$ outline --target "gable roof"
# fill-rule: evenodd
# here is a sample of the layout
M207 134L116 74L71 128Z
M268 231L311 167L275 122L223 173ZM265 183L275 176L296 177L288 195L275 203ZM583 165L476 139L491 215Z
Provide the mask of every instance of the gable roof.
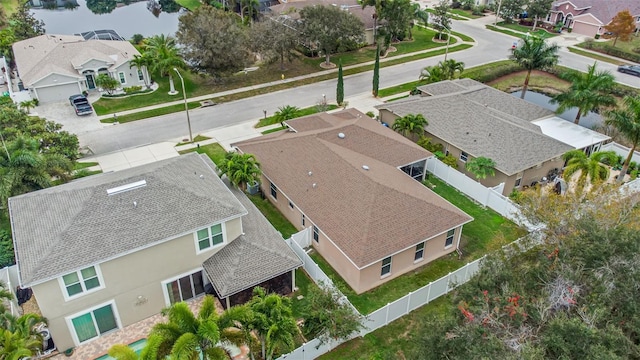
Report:
M8 202L17 262L19 267L22 286L30 286L88 266L118 257L197 230L202 227L244 215L247 211L216 175L213 163L205 156L191 154L121 171L96 175L69 183L10 198ZM144 180L147 185L108 196L107 190Z
M632 16L640 16L640 1L636 0L561 0L553 3L552 8L555 11L565 11L560 5L569 4L574 6L576 10L581 10L578 15L587 14L592 14L593 16L604 24L608 24L618 12L625 10L629 10Z
M261 163L263 174L273 183L360 269L391 255L473 220L469 216L402 171L398 167L429 158L432 154L354 109L350 109L333 114L319 114L290 121L286 124L298 132L281 132L235 144L242 152L254 154ZM301 130L306 122L322 122L322 127L309 126L310 130Z
M560 156L573 148L568 145L543 134L539 127L530 121L554 115L553 112L513 96L472 80L466 79L462 81L447 81L463 87L467 90L444 92L442 84L437 83L420 87L421 92L430 93L434 88L438 90L439 96L418 96L402 101L380 105L375 108L388 110L400 117L410 114L422 114L429 122L426 128L427 132L451 144L474 157L485 156L495 161L497 169L509 176Z
M281 235L268 221L243 192L233 188L225 179L225 183L240 202L248 211L247 215L243 217L243 234L205 261L203 267L219 297L224 298L253 287L263 282L302 266L302 262L291 248L286 244Z
M129 41L105 40L85 40L82 36L62 35L50 35L46 34L14 43L13 48L16 63L21 80L28 87L51 73L55 72L62 75L66 75L81 79L82 77L76 68L93 59L103 61L109 64L107 68L115 68L131 60L133 56L140 54Z

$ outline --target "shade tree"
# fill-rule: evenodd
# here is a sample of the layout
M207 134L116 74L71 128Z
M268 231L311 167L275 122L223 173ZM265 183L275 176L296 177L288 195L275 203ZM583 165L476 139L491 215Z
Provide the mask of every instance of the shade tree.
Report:
M612 45L615 47L618 39L626 42L630 40L630 37L633 32L636 31L636 19L632 15L628 9L624 9L626 10L621 11L614 16L610 23L604 26L605 29L610 32L614 34L614 41Z

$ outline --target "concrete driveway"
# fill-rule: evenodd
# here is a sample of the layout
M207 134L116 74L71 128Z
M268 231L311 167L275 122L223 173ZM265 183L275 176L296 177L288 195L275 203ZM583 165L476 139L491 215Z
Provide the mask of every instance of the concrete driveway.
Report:
M63 124L63 130L76 134L78 134L95 131L113 125L100 123L96 114L94 113L90 115L78 116L75 113L73 108L68 101L59 101L40 104L32 110L31 114L46 118L48 120ZM89 98L90 103L97 101L100 97L97 95L90 95Z

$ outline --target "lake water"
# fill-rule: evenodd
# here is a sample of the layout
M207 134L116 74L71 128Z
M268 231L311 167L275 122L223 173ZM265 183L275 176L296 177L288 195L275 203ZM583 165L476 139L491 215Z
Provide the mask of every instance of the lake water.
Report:
M534 92L529 90L525 94L525 100L553 111L556 111L558 106L549 103L550 97L546 95ZM590 111L587 115L580 118L579 125L591 129L602 124L603 122L602 117L598 114ZM578 109L576 108L572 108L557 116L573 123L576 116ZM511 93L513 96L520 97L521 91Z
M174 35L178 28L178 20L181 13L179 6L175 6L173 0L161 2L166 4L162 8L169 8L172 12L157 11L153 12L147 9L147 1L134 2L129 5L114 7L115 1L103 0L99 3L89 0L96 11L106 13L96 14L87 7L87 0L76 0L79 6L72 10L63 8L53 10L45 9L32 9L35 18L44 21L46 33L51 34L61 34L65 35L80 33L93 30L112 29L126 39L130 39L135 34L141 34L145 37L161 34Z

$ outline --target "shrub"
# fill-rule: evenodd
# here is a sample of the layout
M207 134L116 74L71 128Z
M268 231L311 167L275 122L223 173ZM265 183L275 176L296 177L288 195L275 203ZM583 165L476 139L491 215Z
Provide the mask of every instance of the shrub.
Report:
M446 155L441 161L447 165L454 168L457 168L457 158L451 155Z
M592 49L594 46L595 40L591 38L587 38L584 43L584 47L587 49Z
M134 34L132 37L131 41L134 45L138 45L141 44L144 39L144 36L141 34Z
M638 165L635 161L631 161L629 165L629 170L632 171L638 169Z
M478 69L471 69L467 70L460 76L463 78L470 78L483 83L489 82L503 76L508 75L515 72L523 70L519 65L513 62L509 61L499 63L495 64L489 67L482 67Z
M631 180L633 180L637 178L638 176L638 170L633 170L632 172L631 170L630 176Z
M600 38L600 34L596 34L595 37L595 39L599 39Z
M123 91L128 94L139 92L141 89L142 91L142 86L132 86L130 87L125 87L124 86Z
M483 15L484 11L485 13L486 7L483 5L477 5L479 6L474 6L472 9L472 14L478 16Z
M374 112L370 111L369 111L365 113L367 114L366 115L371 118L374 119L375 117L375 116Z

